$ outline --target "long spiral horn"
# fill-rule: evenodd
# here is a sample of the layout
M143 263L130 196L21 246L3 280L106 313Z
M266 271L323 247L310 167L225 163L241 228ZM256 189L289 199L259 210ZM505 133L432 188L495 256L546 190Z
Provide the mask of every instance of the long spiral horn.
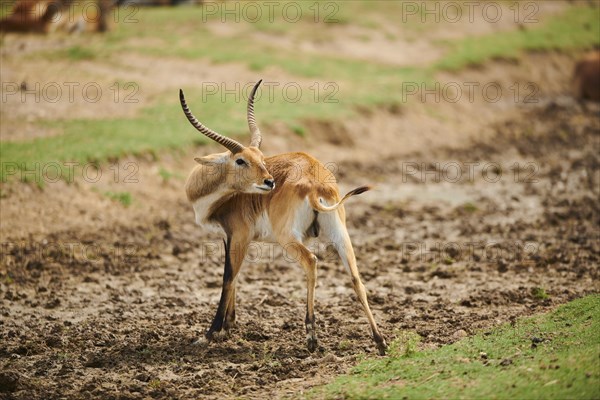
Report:
M189 109L186 102L183 91L180 88L180 102L183 110L186 116L189 121L196 129L209 138L224 146L234 154L240 152L244 149L244 146L238 142L234 140L221 135L206 127L196 119Z
M247 111L247 118L249 129L251 133L251 139L250 146L260 147L262 140L262 136L260 130L256 124L254 113L254 99L256 92L262 81L262 79L256 83L251 92L248 100Z

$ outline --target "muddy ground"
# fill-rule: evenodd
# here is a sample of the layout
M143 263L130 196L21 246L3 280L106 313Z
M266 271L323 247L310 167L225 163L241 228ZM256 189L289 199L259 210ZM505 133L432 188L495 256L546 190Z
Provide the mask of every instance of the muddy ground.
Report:
M161 211L94 226L94 219L82 212L81 227L74 221L40 231L25 210L23 231L3 229L0 274L0 399L102 398L107 399L168 398L255 398L295 396L348 370L362 357L378 357L369 335L367 323L351 289L349 277L326 245L313 246L320 259L317 292L318 350L312 354L306 351L304 325L305 290L302 269L286 261L278 247L256 244L238 280L238 322L229 339L208 345L191 344L208 327L218 302L224 256L220 241L195 229L191 208L184 202L180 184L171 182L163 189L170 194L170 208L161 203ZM525 315L542 312L586 293L598 292L599 158L600 123L598 106L580 103L565 94L545 97L536 104L515 109L509 117L482 126L491 133L457 146L440 145L394 155L340 161L335 169L343 191L360 184L375 183L377 188L348 202L348 225L374 314L389 342L405 330L417 331L425 348L439 346ZM18 200L34 209L52 189L20 188L7 189L2 203ZM404 115L392 113L388 117L401 122ZM73 215L64 203L65 215Z

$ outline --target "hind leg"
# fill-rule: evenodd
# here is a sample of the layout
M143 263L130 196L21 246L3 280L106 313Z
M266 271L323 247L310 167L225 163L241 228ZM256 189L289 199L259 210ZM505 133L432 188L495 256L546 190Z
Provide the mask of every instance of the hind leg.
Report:
M337 251L343 263L350 273L354 290L360 302L368 320L372 333L374 342L376 343L380 355L384 355L387 348L386 342L378 328L367 300L367 296L365 288L361 280L356 261L354 250L344 222L345 216L343 208L341 206L338 212L327 214L322 214L320 218L320 223L323 232L323 236L333 244Z
M305 322L307 338L307 347L310 352L314 352L317 347L316 325L315 321L314 304L315 291L317 275L317 259L315 255L299 241L294 238L288 238L288 240L283 240L279 242L284 248L287 257L291 257L301 265L305 271L307 288L307 300Z

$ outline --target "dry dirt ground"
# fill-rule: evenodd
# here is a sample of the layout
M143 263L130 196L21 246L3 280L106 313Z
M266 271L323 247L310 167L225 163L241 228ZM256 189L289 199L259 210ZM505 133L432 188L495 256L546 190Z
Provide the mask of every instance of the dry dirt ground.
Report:
M297 395L346 371L362 357L377 357L365 319L353 293L349 277L326 245L313 246L320 260L316 304L319 347L313 355L306 350L304 328L305 287L302 269L286 261L278 247L255 245L238 280L238 323L229 339L201 346L191 344L208 326L218 303L224 257L220 241L197 230L190 207L183 200L182 179L163 181L148 177L157 170L156 161L139 159L141 184L131 189L139 202L126 208L101 196L84 183L48 185L44 190L21 184L4 188L0 280L0 399L102 398L107 399L167 398L277 398ZM577 103L567 94L572 59L558 55L532 55L519 65L490 64L482 70L469 71L475 80L511 71L541 83L548 80L539 69L553 73L552 88L544 88L537 104L496 106L485 104L438 105L441 114L457 125L466 109L482 111L464 124L470 133L480 130L486 134L434 139L443 127L420 109L375 111L361 116L357 124L400 127L411 120L416 138L378 158L363 150L357 137L353 147L312 148L321 159L334 160L342 191L364 183L377 183L376 189L353 199L347 206L349 228L375 317L390 342L403 330L417 331L425 348L438 346L524 315L541 312L582 295L598 291L599 161L600 122L598 105ZM190 167L190 155L165 155L161 162L178 171ZM355 134L341 126L329 127L341 135ZM382 132L381 140L393 144L391 132ZM419 127L432 130L419 139Z

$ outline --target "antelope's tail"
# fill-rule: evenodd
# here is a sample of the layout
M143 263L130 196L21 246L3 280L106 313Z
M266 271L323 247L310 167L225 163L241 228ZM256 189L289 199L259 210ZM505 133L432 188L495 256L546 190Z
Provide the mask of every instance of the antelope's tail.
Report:
M344 195L342 199L338 202L330 206L327 206L321 203L317 194L314 192L309 196L309 200L312 208L318 212L331 212L336 210L340 206L349 198L355 195L359 195L373 188L369 186L361 186L350 191Z

